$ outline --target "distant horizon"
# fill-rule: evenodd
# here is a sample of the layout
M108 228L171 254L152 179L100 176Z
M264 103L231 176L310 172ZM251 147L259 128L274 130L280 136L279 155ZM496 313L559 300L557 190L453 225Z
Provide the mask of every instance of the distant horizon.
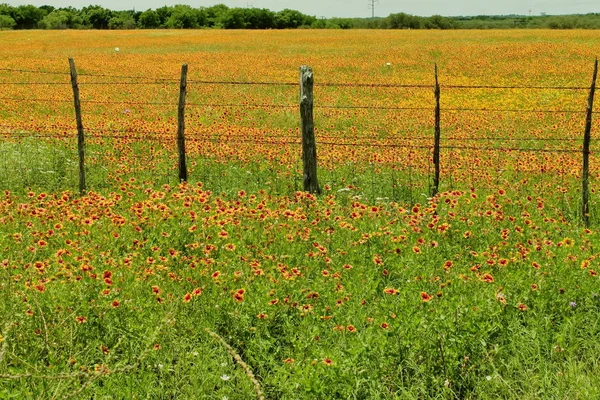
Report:
M417 4L413 2L384 0L306 0L300 3L290 0L232 0L214 1L198 0L194 1L186 0L175 1L153 0L99 0L88 2L77 0L61 0L57 1L37 0L24 1L20 0L0 1L0 4L4 3L11 6L30 5L39 6L50 5L56 8L67 7L81 8L93 5L98 5L115 11L130 10L142 11L180 4L190 5L195 8L208 7L218 4L224 4L229 7L250 8L263 8L275 11L280 11L287 8L320 18L370 18L373 14L373 5L376 18L383 18L391 14L402 13L426 17L434 15L440 15L448 17L471 17L484 16L488 17L513 16L526 17L600 14L600 1L586 0L549 0L545 1L531 0L506 0L500 4L474 0L457 0L451 4L443 0L423 0Z

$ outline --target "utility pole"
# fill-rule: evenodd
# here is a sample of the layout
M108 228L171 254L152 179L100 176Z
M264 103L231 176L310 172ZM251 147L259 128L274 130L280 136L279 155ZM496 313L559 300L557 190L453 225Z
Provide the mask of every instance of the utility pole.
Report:
M369 0L369 1L368 5L372 12L372 18L375 18L375 4L378 3L378 0Z

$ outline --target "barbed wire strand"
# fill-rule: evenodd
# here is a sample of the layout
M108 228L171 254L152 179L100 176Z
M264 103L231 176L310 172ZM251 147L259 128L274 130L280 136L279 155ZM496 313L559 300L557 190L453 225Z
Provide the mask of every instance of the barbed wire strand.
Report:
M531 148L504 148L482 147L454 146L440 146L440 149L470 150L475 151L488 151L511 152L529 152L552 153L582 153L584 150L566 149L553 149Z
M545 109L499 109L482 107L484 108L442 108L441 112L466 112L533 113L580 114L588 113L586 110L558 109L559 110ZM313 105L315 109L337 109L341 110L354 109L359 109L411 111L433 111L434 107L409 107L387 106L366 106L338 105L317 105ZM185 106L197 107L250 108L295 108L299 107L298 105L278 104L210 103L203 103L189 102ZM177 103L167 102L120 101L104 100L88 100L82 99L80 103L99 104L130 105L171 106L176 107ZM22 98L0 97L1 101L28 102L50 102L71 103L73 100L39 98ZM593 114L599 114L600 111L594 111Z
M0 82L0 85L65 85L69 83L70 82Z
M449 89L496 89L525 90L589 90L589 87L577 86L552 86L530 85L440 85L440 88ZM430 84L405 84L383 83L348 83L323 82L319 83L314 83L316 87L350 87L373 88L399 88L432 89L435 87ZM177 79L157 78L133 77L113 75L91 74L81 74L81 76L92 76L128 79L136 79L153 80L149 82L132 81L128 82L80 82L80 84L87 85L147 85L171 83L175 83ZM189 79L188 84L217 85L233 85L266 86L299 86L299 83L295 82L257 81L217 81L199 80ZM49 82L0 82L0 84L20 85L53 84L63 84L65 83ZM60 75L70 75L61 73Z
M119 75L101 74L85 73L81 73L77 76L84 77L99 77L108 78L131 79L136 79L147 80L160 81L171 82L175 83L180 81L178 78L155 77L135 76L125 76Z
M519 85L506 85L502 86L488 85L445 85L441 84L439 88L454 89L511 89L546 90L589 90L591 87L571 86L539 86L531 85L533 86Z
M95 128L85 128L85 131L142 134L137 136L98 134L86 135L90 139L154 140L175 141L175 132L164 132L121 129ZM374 139L364 136L341 135L337 136L329 135L321 135L317 133L315 138L327 140L357 140L357 142L347 143L337 143L341 145L378 146L396 145L393 143L384 143L388 141L397 140L411 141L416 140L434 140L431 136L391 136L373 141ZM479 141L502 142L524 141L543 142L576 142L580 138L526 138L492 137L445 137L444 140L451 141ZM0 135L11 137L26 137L72 139L77 134L73 127L70 134L63 132L50 132L40 133L0 131ZM262 139L280 140L298 138L298 135L276 135L264 134L260 135L236 134L224 134L214 140L228 140L234 138L248 138L247 142L258 142ZM215 138L214 133L188 132L185 140L206 140ZM317 140L316 144L331 144L331 142ZM11 125L2 127L10 129ZM15 129L21 129L18 127L11 127Z
M49 71L33 70L21 69L7 68L0 68L0 71L10 72L25 73L45 74L60 75L70 75L70 73L68 72Z

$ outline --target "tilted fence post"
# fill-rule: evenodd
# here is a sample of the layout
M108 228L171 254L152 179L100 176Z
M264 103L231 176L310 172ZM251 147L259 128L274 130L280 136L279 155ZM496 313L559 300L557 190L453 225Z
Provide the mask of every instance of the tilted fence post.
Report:
M81 195L86 191L85 166L85 141L84 130L82 120L81 107L78 84L78 76L73 58L69 58L71 82L74 98L74 103L78 136L78 145L79 167L79 189Z
M185 139L185 108L187 89L187 79L188 65L183 63L181 71L180 92L178 111L178 131L177 135L178 153L179 181L182 182L187 182L188 177L187 174L186 158Z
M435 66L435 86L434 91L436 104L435 109L434 141L433 160L435 171L433 186L431 193L431 197L435 197L439 191L440 175L440 151L441 125L440 121L441 117L440 104L440 88L438 78L438 68L436 63Z
M591 136L592 121L594 100L598 70L598 60L596 59L594 67L592 82L590 89L587 108L583 146L583 160L582 183L582 217L586 227L589 227L590 223L589 212L590 214L589 203L589 160Z
M313 87L314 81L312 68L303 65L300 69L300 111L301 119L302 141L303 177L303 190L316 194L321 194L321 189L319 186L317 176L317 160L316 143L314 131L313 106Z

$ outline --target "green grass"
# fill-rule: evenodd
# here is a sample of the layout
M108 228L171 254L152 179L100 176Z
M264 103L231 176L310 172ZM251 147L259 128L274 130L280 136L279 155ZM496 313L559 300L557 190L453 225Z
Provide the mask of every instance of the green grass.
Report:
M597 276L591 276L589 270L599 270L593 245L598 239L595 229L588 233L549 199L544 209L517 190L501 195L488 190L446 192L433 202L417 192L377 201L370 196L368 184L362 190L338 192L337 186L318 199L293 191L298 172L244 163L201 164L199 159L193 174L207 173L206 185L177 186L172 180L176 169L153 164L166 181L154 180L147 163L113 164L104 179L91 164L90 181L106 185L79 198L72 186L40 196L40 190L14 189L3 194L0 235L2 273L0 313L2 320L1 394L7 398L83 398L250 398L255 396L252 384L224 348L204 331L208 329L221 335L253 370L267 398L298 399L311 398L470 399L495 398L593 398L598 396L600 305ZM31 144L4 148L16 162ZM372 175L378 190L388 186L386 174ZM36 158L40 170L56 164L56 159ZM184 303L184 296L199 287L203 293ZM36 153L50 157L53 153L36 142ZM240 303L232 295L242 287L246 292ZM58 183L73 178L64 172L57 174ZM368 182L368 169L358 171L357 176ZM322 184L336 182L323 171ZM384 293L386 287L398 290L397 296ZM421 291L434 297L423 303ZM255 188L240 196L240 187ZM482 280L486 273L494 277L491 283ZM338 168L333 174L351 173ZM409 209L420 202L419 211ZM399 173L401 183L409 178Z

